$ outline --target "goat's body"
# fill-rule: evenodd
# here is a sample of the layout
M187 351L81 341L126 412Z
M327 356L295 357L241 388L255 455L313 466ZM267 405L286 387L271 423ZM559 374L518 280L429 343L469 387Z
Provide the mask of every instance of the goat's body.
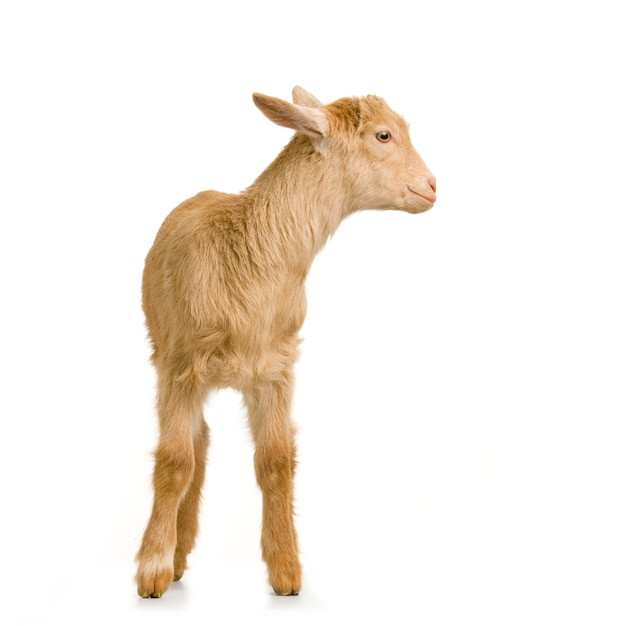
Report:
M272 268L265 262L263 254L269 244L259 239L252 243L248 235L255 207L247 203L245 196L206 191L188 200L175 209L165 221L146 260L143 288L144 310L154 349L153 360L158 370L168 370L180 377L193 377L201 387L231 387L244 391L263 378L273 378L296 358L297 333L303 322L306 308L304 291L305 267L291 267L287 259L275 259ZM205 271L188 273L188 267L201 268ZM284 248L278 240L271 243Z
M329 133L327 119L337 124L354 124L354 133L345 141L357 142L360 104L340 101L341 115L335 118L322 111L322 105L301 89L307 108L267 98L256 105L278 123L302 130L253 184L239 196L208 190L182 203L166 218L147 257L143 280L143 305L153 349L153 362L158 374L158 409L161 438L155 455L153 511L138 555L138 590L141 596L159 597L173 579L181 578L197 532L199 499L204 476L209 433L202 414L202 403L211 389L230 386L243 392L255 445L255 470L263 495L262 548L272 586L278 594L295 594L300 590L300 572L292 503L295 448L290 417L293 366L298 354L298 332L304 320L306 308L304 282L314 256L345 216L368 202L374 206L392 201L354 192L364 185L354 182L361 174L358 162L351 165L346 159L354 148L338 153L328 150L316 138ZM405 210L420 211L425 197L408 187L393 201ZM384 170L373 170L374 174L384 179ZM346 118L344 109L353 111L353 118ZM354 176L345 174L352 165Z
M271 181L280 180L279 191L265 183L263 174L245 193L237 195L211 191L202 192L179 205L166 219L146 260L143 287L143 306L154 349L153 360L158 369L172 369L180 375L197 377L199 384L209 387L229 386L244 391L260 379L274 377L294 361L298 344L297 333L304 320L306 305L304 282L314 254L340 222L340 218L328 220L328 199L313 198L307 211L303 211L298 187L303 185L302 174L293 170L294 152L299 152L303 137L296 137L264 174Z

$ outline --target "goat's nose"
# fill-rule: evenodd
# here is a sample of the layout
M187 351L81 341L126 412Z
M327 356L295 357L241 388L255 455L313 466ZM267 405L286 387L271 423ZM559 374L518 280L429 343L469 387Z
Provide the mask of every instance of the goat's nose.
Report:
M428 182L432 190L432 191L436 193L436 181L435 177L431 175L428 179Z

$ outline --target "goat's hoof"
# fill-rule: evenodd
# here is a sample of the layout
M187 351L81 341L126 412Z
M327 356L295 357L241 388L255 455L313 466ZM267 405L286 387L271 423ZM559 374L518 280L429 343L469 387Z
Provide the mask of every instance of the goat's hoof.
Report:
M186 555L175 554L174 561L174 567L173 580L178 581L182 578L187 568Z
M274 569L270 574L270 583L276 595L283 596L298 596L301 588L301 568L298 562L292 564Z
M281 591L280 589L274 588L274 590L275 594L282 597L291 596L298 596L299 594L299 590Z
M165 569L154 573L146 573L138 572L136 578L138 595L144 598L160 598L169 586L173 579L173 571L170 569Z

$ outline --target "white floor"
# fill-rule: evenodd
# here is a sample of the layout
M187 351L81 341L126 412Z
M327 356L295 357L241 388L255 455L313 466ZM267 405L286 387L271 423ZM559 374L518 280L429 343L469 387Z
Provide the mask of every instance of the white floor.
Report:
M253 544L257 537L242 537L240 549L223 548L234 535L219 538L203 537L192 557L190 571L159 600L144 600L135 595L132 564L118 565L99 563L90 571L85 558L75 557L80 569L71 574L67 565L55 573L47 572L54 584L39 591L26 584L26 575L8 582L12 596L1 610L13 618L1 623L22 625L127 624L155 626L182 620L187 624L357 624L362 623L495 626L577 624L610 626L626 624L624 597L624 543L610 518L590 528L591 517L579 522L547 505L544 516L524 515L504 497L493 499L493 486L481 489L469 480L462 485L468 497L459 499L459 491L452 489L456 500L385 527L380 518L364 516L359 525L352 512L336 510L334 523L325 526L319 514L312 524L300 520L305 587L299 597L276 597L265 583L265 572Z

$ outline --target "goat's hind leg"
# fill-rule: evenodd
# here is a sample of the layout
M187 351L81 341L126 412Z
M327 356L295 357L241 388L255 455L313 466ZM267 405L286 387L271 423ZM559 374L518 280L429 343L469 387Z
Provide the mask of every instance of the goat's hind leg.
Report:
M177 542L177 528L179 507L193 480L195 469L194 438L201 428L197 418L201 416L199 395L187 384L177 383L174 379L161 376L159 382L158 407L160 430L160 439L155 455L155 463L153 475L154 499L152 511L137 557L138 567L136 578L138 594L143 597L160 597L174 578L174 558Z
M282 380L266 381L243 394L249 411L250 423L256 446L255 465L257 480L263 495L263 515L261 545L263 558L267 565L270 584L278 595L297 595L301 587L301 567L298 556L297 538L293 518L293 483L296 460L293 428L289 416L291 397L291 373L286 371Z

